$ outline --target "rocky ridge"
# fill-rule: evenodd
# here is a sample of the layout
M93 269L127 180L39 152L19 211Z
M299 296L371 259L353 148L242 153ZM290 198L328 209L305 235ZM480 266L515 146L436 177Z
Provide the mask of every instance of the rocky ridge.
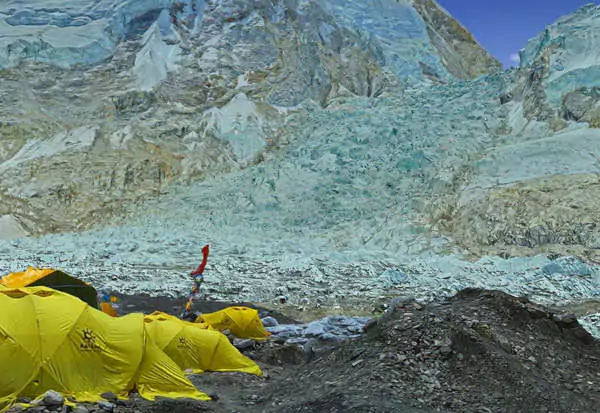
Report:
M598 404L598 344L577 323L573 317L558 314L523 299L517 299L499 292L467 289L448 300L425 306L410 300L397 300L383 316L367 325L364 337L344 344L286 375L279 383L268 386L263 403L267 411L360 411L383 412L402 408L412 412L443 411L503 412L512 411L545 412L588 411Z

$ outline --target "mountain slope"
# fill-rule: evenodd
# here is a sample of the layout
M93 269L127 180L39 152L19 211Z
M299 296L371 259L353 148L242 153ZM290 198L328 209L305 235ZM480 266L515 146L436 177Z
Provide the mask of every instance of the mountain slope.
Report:
M446 12L433 0L414 0L414 7L424 20L432 43L438 51L442 59L442 63L453 77L460 79L471 79L481 75L502 71L502 65L477 43L471 34L462 25Z
M325 107L339 96L378 96L401 85L428 81L451 81L451 71L462 77L477 74L447 69L443 60L462 61L461 52L445 52L441 58L429 37L436 31L409 1L273 1L166 1L75 0L68 2L29 2L25 8L13 0L0 5L0 78L0 100L0 168L4 177L0 182L1 215L32 235L58 231L81 230L121 214L124 205L158 195L174 180L193 180L244 167L259 161L284 138L280 130L289 110L308 100ZM27 217L22 204L37 212L35 221ZM452 43L453 31L443 32L448 44ZM445 16L444 25L454 22Z
M0 242L0 269L17 270L28 264L59 265L104 288L154 294L181 294L189 289L188 267L195 266L201 244L213 245L207 291L213 298L292 303L301 307L342 306L360 309L392 295L413 295L429 300L475 285L528 295L543 303L582 301L600 295L600 273L594 264L597 248L595 157L597 132L573 120L566 120L559 134L548 121L530 118L528 110L545 110L529 98L546 87L530 66L459 82L452 79L479 74L495 63L463 66L481 53L469 36L430 3L378 1L366 12L365 3L328 1L246 2L195 2L159 15L141 35L119 44L111 58L91 68L62 68L28 63L2 73L5 100L16 103L0 107L9 136L3 136L2 207L3 224L15 231L66 233ZM449 57L454 49L466 54L464 60Z

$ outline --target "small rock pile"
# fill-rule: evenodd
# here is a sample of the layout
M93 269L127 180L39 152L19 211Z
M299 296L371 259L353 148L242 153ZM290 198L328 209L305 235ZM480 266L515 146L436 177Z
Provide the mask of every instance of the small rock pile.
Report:
M46 392L43 396L35 400L24 398L18 400L18 404L8 410L9 413L25 412L30 413L50 413L54 412L67 413L122 413L129 410L129 408L133 406L133 402L128 400L119 400L113 393L109 392L103 393L101 396L104 400L94 403L73 404L68 402L63 395L55 391L51 390Z
M272 334L270 338L282 344L292 345L293 344L304 345L310 341L331 342L341 342L348 339L359 337L362 333L363 328L369 319L365 317L330 316L305 324L278 324L276 320L272 317L268 317L262 320L267 330Z

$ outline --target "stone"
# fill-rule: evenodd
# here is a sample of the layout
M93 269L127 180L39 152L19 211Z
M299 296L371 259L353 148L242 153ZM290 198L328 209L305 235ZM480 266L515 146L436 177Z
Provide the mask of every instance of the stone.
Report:
M4 215L0 217L0 240L10 240L24 237L28 235L27 231L23 227L17 218L11 215Z
M240 350L243 350L248 349L254 346L256 342L254 340L250 339L240 339L234 338L233 341L233 345Z
M500 103L503 105L513 100L514 98L514 96L512 92L503 92L505 93L501 93L499 99L500 99Z
M450 357L451 353L452 355L452 350L451 346L447 345L445 345L440 348L440 354L445 357Z
M387 287L391 287L398 284L402 284L408 282L408 276L402 271L398 269L387 269L380 275L379 280L382 283Z
M587 112L581 120L584 122L587 122L590 128L600 128L600 107L597 105L591 109Z
M459 79L468 79L484 74L497 72L502 70L501 64L478 44L473 37L465 28L442 9L436 2L428 0L417 0L413 2L415 8L427 24L431 41L441 55L445 67L452 75Z
M562 106L563 118L566 120L581 121L585 116L594 106L597 101L600 100L600 94L596 88L588 90L586 89L580 89L567 93L563 98Z
M55 391L51 390L45 393L43 397L42 402L45 406L59 406L63 404L65 399L64 398L61 394Z
M549 118L548 124L549 128L554 132L558 132L568 127L569 123L563 119L557 116L555 116L550 119Z
M99 407L103 410L107 412L113 412L116 406L113 403L105 401L100 401L98 404Z
M565 328L569 329L574 328L578 326L578 321L576 316L572 314L558 314L553 317L555 321L561 328Z
M101 394L101 396L102 398L110 402L116 402L118 398L117 397L113 392L105 392Z
M262 318L262 322L265 327L273 327L279 325L279 323L275 318L271 316L267 316L267 317Z

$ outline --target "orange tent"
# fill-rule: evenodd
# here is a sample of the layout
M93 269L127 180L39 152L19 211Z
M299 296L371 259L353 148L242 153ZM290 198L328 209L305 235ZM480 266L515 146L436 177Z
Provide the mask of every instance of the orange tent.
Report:
M113 317L117 317L118 315L115 309L110 302L102 302L100 305L100 310L105 313Z

